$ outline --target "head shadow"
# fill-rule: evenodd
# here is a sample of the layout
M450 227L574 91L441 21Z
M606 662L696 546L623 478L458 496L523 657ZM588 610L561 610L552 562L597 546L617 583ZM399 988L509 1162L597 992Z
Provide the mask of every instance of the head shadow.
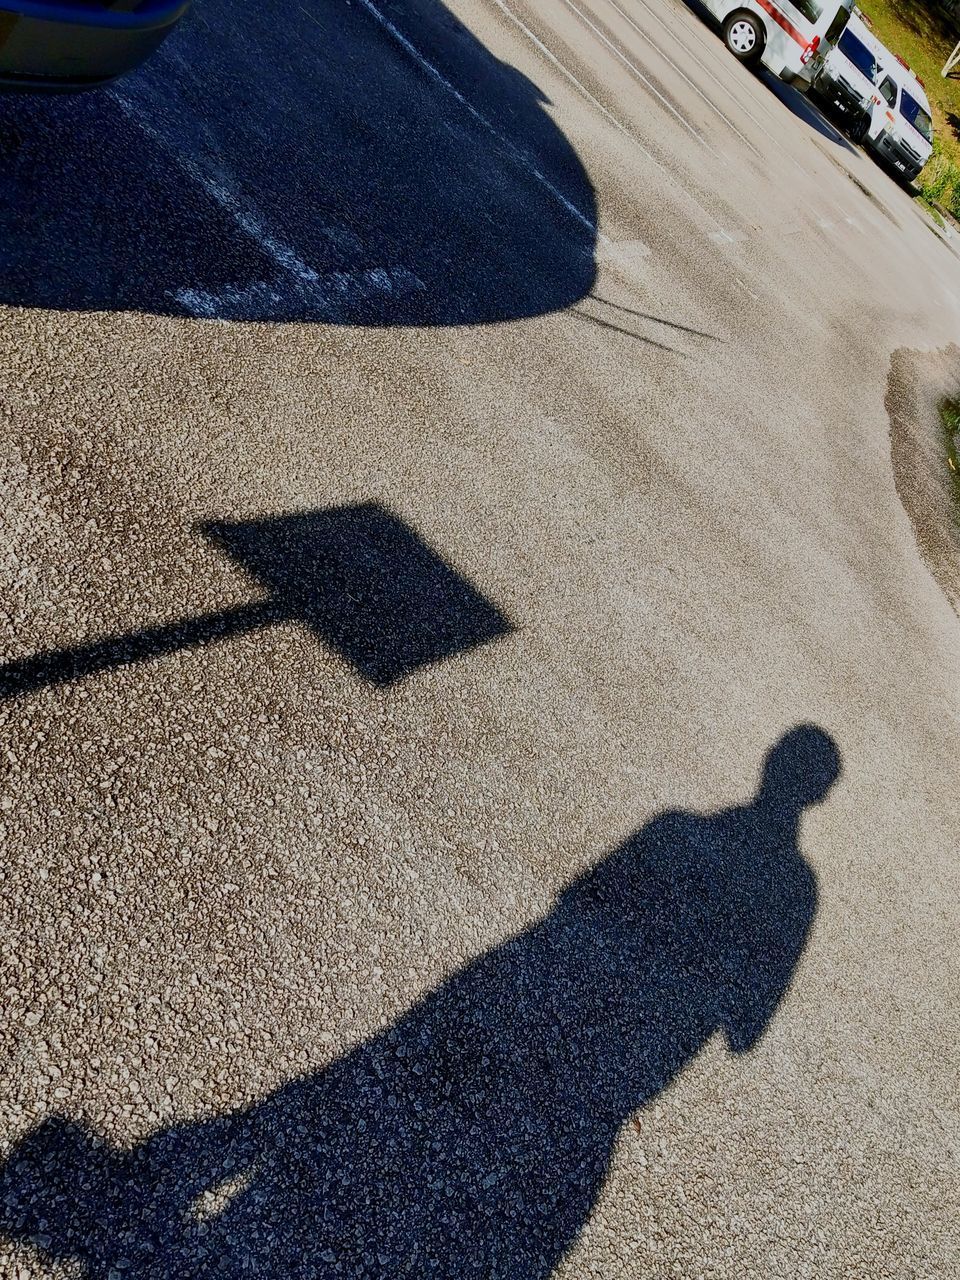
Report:
M342 323L353 325L459 325L511 320L564 308L588 292L595 277L596 208L593 189L576 153L545 108L545 97L526 77L491 54L440 0L397 0L344 4L342 0L203 0L152 61L110 90L65 99L0 98L0 151L6 172L0 194L0 303L65 310L121 310L245 321Z
M840 753L829 735L814 726L799 726L770 752L757 795L746 804L708 815L676 811L654 819L561 892L543 919L454 974L395 1023L318 1073L292 1082L247 1110L161 1131L130 1151L115 1149L78 1124L53 1116L23 1140L0 1172L0 1232L102 1280L121 1270L125 1280L196 1280L214 1274L237 1280L250 1273L291 1280L331 1274L357 1280L401 1275L546 1280L576 1240L601 1192L624 1121L662 1092L717 1032L738 1055L755 1047L789 990L817 909L816 880L798 845L803 809L824 800L840 771Z

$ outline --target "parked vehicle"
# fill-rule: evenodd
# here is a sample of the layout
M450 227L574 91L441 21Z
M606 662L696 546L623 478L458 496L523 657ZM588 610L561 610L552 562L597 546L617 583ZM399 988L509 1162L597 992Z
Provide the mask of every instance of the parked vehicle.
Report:
M813 83L814 90L832 113L840 117L854 141L861 142L866 136L871 124L873 111L877 98L877 87L881 78L882 58L889 53L855 11L845 28L840 34L835 45L826 55Z
M933 129L930 107L922 83L902 59L886 51L868 129L864 141L875 157L891 166L909 182L915 179L929 159L933 149Z
M78 90L101 85L132 69L161 44L189 8L189 0L0 0L0 87L39 90Z
M703 0L705 7L721 21L724 40L731 53L743 62L759 62L780 78L795 83L802 89L809 87L821 63L847 24L855 0Z

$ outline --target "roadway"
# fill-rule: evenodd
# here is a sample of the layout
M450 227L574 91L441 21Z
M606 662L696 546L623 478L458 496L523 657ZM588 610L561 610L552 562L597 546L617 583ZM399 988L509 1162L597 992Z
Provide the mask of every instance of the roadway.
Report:
M700 13L677 0L312 0L205 0L155 60L107 92L80 98L0 100L0 423L2 427L0 921L0 1275L178 1280L208 1276L690 1277L934 1280L960 1268L957 737L960 696L959 548L947 512L935 406L960 373L960 267L955 249L900 188L794 91L737 65Z

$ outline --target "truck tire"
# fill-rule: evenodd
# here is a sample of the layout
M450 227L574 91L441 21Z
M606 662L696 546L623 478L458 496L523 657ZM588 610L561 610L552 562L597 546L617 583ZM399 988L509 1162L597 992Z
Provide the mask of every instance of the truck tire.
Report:
M854 121L849 130L849 138L857 145L862 145L866 138L870 125L870 117L864 114Z
M747 11L739 11L730 15L724 24L723 31L724 41L729 51L740 61L748 64L756 62L762 54L765 43L765 35L763 27L759 20Z

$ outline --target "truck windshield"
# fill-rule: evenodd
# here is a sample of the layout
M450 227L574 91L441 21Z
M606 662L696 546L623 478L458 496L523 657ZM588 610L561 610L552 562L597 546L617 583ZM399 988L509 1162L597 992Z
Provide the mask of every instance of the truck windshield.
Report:
M878 71L877 62L870 50L848 29L842 33L838 43L838 48L844 55L871 83L875 82Z
M932 121L928 113L905 90L902 94L900 112L907 120L927 141L932 143L933 139Z

